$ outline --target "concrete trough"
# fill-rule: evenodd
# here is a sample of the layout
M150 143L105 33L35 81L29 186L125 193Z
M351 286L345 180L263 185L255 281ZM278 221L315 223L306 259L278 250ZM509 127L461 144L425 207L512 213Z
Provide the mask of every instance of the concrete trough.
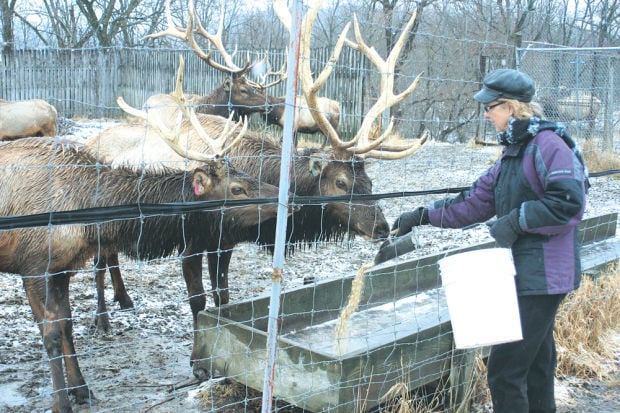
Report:
M380 404L383 396L397 383L404 383L412 390L442 378L449 380L451 405L461 404L465 387L471 379L474 350L455 350L448 311L436 261L448 255L476 249L495 247L493 242L455 250L422 258L382 264L367 270L358 310L350 320L348 340L336 342L335 326L351 292L353 277L324 281L286 291L281 297L275 379L274 396L311 412L341 412L364 411ZM262 392L265 372L269 295L200 312L198 322L199 338L197 363L214 374L220 374ZM618 258L618 240L615 236L617 213L585 220L582 225L584 254L593 262L587 250L606 251L603 259L594 260L600 264Z
M336 344L335 325L351 291L351 278L321 282L288 291L282 295L279 328L274 395L304 409L315 412L326 410L337 412L358 411L364 402L369 407L378 404L381 398L394 384L407 378L413 388L440 377L452 350L451 330L445 299L440 296L436 266L429 265L413 270L409 268L390 269L385 272L375 269L367 273L359 310L351 319L345 351L339 351ZM266 354L269 296L201 312L199 316L199 353L203 367L262 391ZM411 312L408 322L402 320L405 309Z

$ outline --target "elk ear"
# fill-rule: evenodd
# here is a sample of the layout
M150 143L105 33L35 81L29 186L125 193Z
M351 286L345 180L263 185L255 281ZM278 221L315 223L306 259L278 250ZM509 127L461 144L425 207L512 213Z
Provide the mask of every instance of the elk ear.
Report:
M232 87L232 79L229 77L227 77L224 82L222 86L226 92L230 92L230 91Z
M198 169L194 172L193 181L193 186L194 192L196 196L201 196L206 194L211 189L212 185L212 179L208 172L203 169Z
M317 157L311 156L309 159L309 170L312 175L316 177L322 173L322 171L326 164L326 162L324 159Z

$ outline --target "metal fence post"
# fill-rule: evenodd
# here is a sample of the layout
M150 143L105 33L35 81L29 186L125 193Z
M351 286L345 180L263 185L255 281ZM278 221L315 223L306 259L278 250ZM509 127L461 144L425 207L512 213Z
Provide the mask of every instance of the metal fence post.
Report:
M274 385L277 344L278 316L280 305L281 284L283 276L283 266L285 250L286 232L288 213L288 193L290 185L289 175L291 170L296 96L297 95L299 55L301 31L301 10L302 4L301 0L293 0L291 10L292 20L287 60L287 71L285 120L283 130L283 148L281 158L279 189L279 207L277 217L275 242L273 260L272 284L269 308L267 339L267 361L264 374L262 404L262 413L271 412Z

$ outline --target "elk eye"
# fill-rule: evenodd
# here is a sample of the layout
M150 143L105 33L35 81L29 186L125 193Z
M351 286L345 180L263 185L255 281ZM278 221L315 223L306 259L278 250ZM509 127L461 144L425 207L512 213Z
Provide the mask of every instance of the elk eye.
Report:
M241 186L232 186L231 189L231 193L236 196L242 195L246 194L245 188Z
M347 190L347 186L345 180L341 179L337 179L336 181L336 185L338 188L343 190Z

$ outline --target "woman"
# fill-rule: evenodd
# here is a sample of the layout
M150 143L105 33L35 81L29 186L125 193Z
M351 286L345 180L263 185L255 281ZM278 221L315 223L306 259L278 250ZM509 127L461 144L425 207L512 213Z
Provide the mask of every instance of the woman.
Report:
M392 229L399 236L408 233L413 226L428 224L444 228L460 228L498 216L489 226L490 233L501 247L511 248L516 270L516 282L523 337L520 341L493 346L487 363L489 384L495 413L555 412L554 385L556 353L553 335L554 321L559 305L566 294L579 286L581 274L578 235L578 226L584 212L587 183L587 172L578 148L561 124L540 119L537 105L531 102L535 92L534 82L529 76L516 70L500 69L489 73L483 80L483 87L473 98L484 105L485 115L495 126L499 143L504 146L500 159L479 178L469 190L454 198L446 199L401 215L395 222Z

